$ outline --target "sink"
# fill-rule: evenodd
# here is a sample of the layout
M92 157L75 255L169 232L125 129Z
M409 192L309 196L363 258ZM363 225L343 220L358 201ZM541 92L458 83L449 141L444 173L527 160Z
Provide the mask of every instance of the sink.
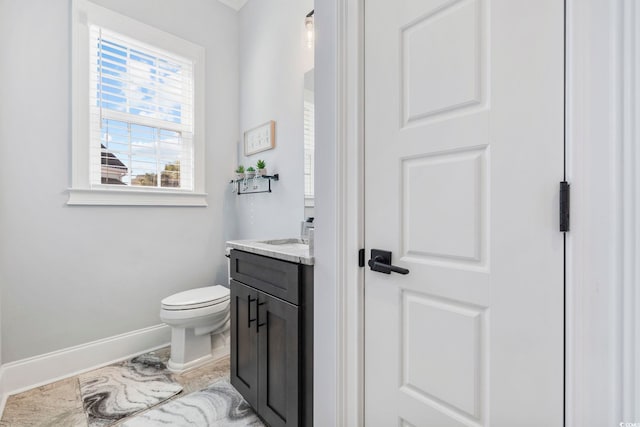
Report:
M298 238L289 238L287 239L280 239L261 241L259 243L267 244L272 245L303 245L307 246L309 245L302 240Z

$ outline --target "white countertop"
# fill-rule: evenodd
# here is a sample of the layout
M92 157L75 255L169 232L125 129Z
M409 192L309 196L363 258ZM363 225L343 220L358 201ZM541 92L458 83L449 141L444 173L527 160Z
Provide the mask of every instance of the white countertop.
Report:
M278 239L270 240L234 240L226 242L227 247L274 258L286 261L310 265L314 265L314 257L310 255L309 246L305 244L293 242L289 243L274 244L266 243L277 241ZM296 239L280 239L284 241L292 241Z

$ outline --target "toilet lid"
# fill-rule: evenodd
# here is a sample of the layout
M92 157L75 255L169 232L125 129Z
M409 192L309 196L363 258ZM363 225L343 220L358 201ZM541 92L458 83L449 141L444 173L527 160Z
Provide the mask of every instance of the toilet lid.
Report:
M163 309L172 310L185 310L205 307L229 300L229 289L220 285L216 285L214 286L208 286L189 290L178 293L165 298L161 302Z

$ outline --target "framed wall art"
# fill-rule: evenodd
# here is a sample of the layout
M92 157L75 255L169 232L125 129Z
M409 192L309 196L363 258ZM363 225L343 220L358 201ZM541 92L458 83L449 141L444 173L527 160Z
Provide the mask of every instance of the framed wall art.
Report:
M247 156L271 149L275 148L275 122L273 120L244 132L244 155Z

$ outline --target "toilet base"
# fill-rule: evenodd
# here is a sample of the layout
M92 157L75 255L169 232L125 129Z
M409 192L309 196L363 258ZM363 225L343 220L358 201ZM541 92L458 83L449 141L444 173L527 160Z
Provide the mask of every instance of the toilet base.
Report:
M170 359L167 364L167 368L170 372L175 373L182 373L189 370L199 367L211 361L215 360L212 354L208 354L198 359L191 361L187 363L177 363Z
M167 366L168 370L174 373L181 373L227 356L230 354L229 331L227 328L220 332L212 334L196 335L193 328L187 329L181 329L176 328L172 331L171 354Z

